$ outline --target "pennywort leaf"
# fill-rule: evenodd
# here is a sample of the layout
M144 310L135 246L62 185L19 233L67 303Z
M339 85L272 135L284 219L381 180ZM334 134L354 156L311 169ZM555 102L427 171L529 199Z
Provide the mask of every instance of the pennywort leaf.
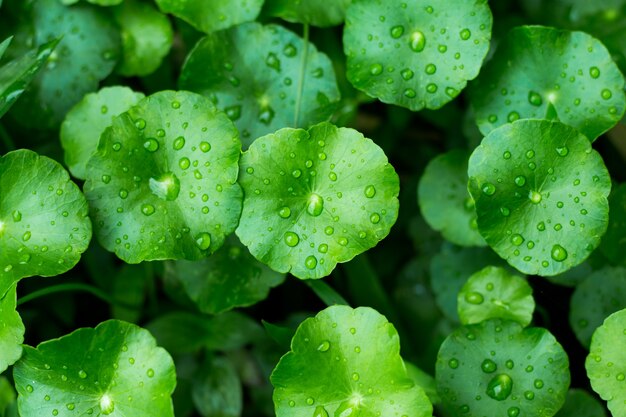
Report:
M298 1L284 0L265 0L264 12L272 16L280 17L290 22L296 22L323 27L338 25L344 22L347 7L351 4L352 0L339 0L331 2L320 2L316 0L302 0Z
M16 362L22 356L22 343L24 339L25 328L20 316L16 309L16 304L17 300L16 293L16 285L12 285L5 294L0 295L0 374L4 372L8 367ZM3 415L2 401L0 398L0 415Z
M586 391L581 389L569 389L564 406L559 411L554 417L606 417L606 413L605 409L599 400L598 400Z
M243 405L243 393L240 378L236 368L232 361L225 357L214 357L208 359L194 375L192 389L192 397L196 408L202 416L209 417L215 416L226 417L237 417L241 416Z

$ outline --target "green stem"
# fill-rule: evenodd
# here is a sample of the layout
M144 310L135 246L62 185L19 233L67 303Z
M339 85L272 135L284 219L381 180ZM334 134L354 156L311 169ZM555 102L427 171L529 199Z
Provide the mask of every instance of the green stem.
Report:
M8 151L12 151L16 149L14 142L4 127L0 123L0 139L4 145L7 150Z
M70 283L68 284L61 284L48 287L33 292L17 300L17 304L18 306L41 297L57 293L68 292L87 292L109 304L136 310L137 306L130 305L116 300L110 296L110 295L96 287L90 285L77 283Z
M299 124L300 112L301 104L304 88L304 84L307 64L309 44L309 36L310 28L307 22L303 27L303 33L304 43L303 54L301 60L300 72L299 77L297 89L297 94L295 110L294 119L294 128L298 128Z
M320 280L307 280L303 282L312 289L315 294L328 306L337 305L349 305L349 303L333 288L325 282Z

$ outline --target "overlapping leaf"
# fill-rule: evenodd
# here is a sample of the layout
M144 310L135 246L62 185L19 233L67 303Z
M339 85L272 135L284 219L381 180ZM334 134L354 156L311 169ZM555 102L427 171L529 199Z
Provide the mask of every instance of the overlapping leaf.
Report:
M296 22L323 27L338 25L344 21L346 10L353 0L339 0L331 2L322 2L315 0L301 0L297 1L287 0L265 0L264 12L272 16L277 16L291 22Z
M22 353L22 343L24 339L25 328L20 316L16 309L16 304L17 300L16 293L16 286L12 285L5 294L0 295L0 374L19 359ZM0 406L0 417L3 410ZM0 398L0 405L2 404L2 400Z

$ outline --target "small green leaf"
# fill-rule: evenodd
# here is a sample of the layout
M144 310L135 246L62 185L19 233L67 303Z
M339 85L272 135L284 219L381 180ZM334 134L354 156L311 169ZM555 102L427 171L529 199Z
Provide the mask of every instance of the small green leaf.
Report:
M623 416L626 412L626 392L624 388L626 384L626 352L623 347L626 342L626 309L614 313L605 319L603 324L595 330L591 342L590 351L585 362L585 367L593 389L603 400L608 401L608 407L613 416Z
M330 2L321 2L318 0L301 0L297 1L287 0L265 0L264 12L271 16L275 16L280 17L290 22L308 24L315 26L324 27L339 25L344 22L346 10L353 0L337 0Z
M487 2L483 0L464 1L442 0L435 2L406 2L402 0L373 1L365 0L354 0L347 13L343 39L345 53L347 57L347 77L355 87L385 103L396 104L415 111L423 108L438 109L456 97L465 87L468 81L477 76L490 45L492 22L492 16Z
M474 202L467 190L467 163L469 156L469 151L457 149L436 157L429 162L420 180L418 188L418 202L424 218L433 229L440 231L447 240L458 245L467 246L486 246L485 242L477 230Z
M22 278L36 275L45 276L53 276L68 271L78 262L82 253L87 249L92 235L91 224L88 214L87 202L77 186L69 178L69 174L57 162L28 150L17 150L0 157L0 297L15 282Z
M328 123L322 123L307 130L286 128L258 139L241 158L240 183L244 190L244 205L241 219L236 233L255 257L276 271L289 272L302 279L328 276L338 263L346 261L374 246L388 234L397 217L399 185L398 177L382 150L374 143L355 130L336 127Z
M192 398L198 412L205 417L240 417L243 409L243 396L241 382L237 370L230 359L223 357L215 357L207 360L195 374L192 383Z
M609 197L609 210L610 214L608 227L607 231L602 240L600 247L601 252L613 263L626 266L626 258L624 255L626 252L626 183L623 183L613 189Z
M127 0L114 10L115 19L121 29L122 45L122 59L117 69L118 73L124 76L144 76L150 74L156 70L170 50L173 40L173 30L168 18L161 13L151 4L135 0Z
M14 368L14 377L19 395L18 404L21 416L51 416L68 417L82 415L108 415L138 417L149 415L165 417L174 416L171 395L177 383L173 360L165 350L157 346L155 341L148 331L137 326L117 320L109 320L93 328L83 328L63 337L42 343L36 348L24 346L24 355Z
M220 313L236 307L250 306L266 298L271 288L281 284L285 280L285 275L275 272L255 259L243 245L234 236L227 239L223 247L210 257L196 262L184 261L168 262L166 266L165 275L172 275L182 283L188 296L195 302L201 312L212 314Z
M6 293L2 293L0 297L0 374L4 372L8 367L16 362L22 356L22 343L24 339L25 328L20 316L16 309L17 298L16 295L16 286L12 285ZM3 416L2 398L2 394L0 391L0 416Z
M73 176L80 179L85 179L88 159L96 152L100 136L106 127L111 125L113 117L128 110L131 106L136 105L141 99L145 97L143 93L133 92L130 88L119 86L106 87L95 93L88 94L68 112L61 126L60 139L65 152L64 160Z
M254 21L259 14L264 0L188 0L184 1L176 0L156 0L158 7L165 13L170 13L190 24L197 29L206 33L209 33L225 29L245 22Z
M606 411L602 404L594 397L586 391L581 389L569 389L564 406L559 411L554 417L606 417Z
M583 262L599 244L608 224L608 196L611 185L610 177L600 155L592 148L588 139L571 127L559 122L539 120L521 120L492 131L469 158L469 190L476 204L478 229L489 245L504 259L523 273L547 276L559 274Z
M241 145L235 128L226 115L217 111L208 99L190 92L162 91L146 98L113 120L113 124L102 133L97 153L89 160L84 190L88 199L97 237L104 247L129 263L138 263L145 260L170 259L198 260L216 251L237 225L241 208L241 187L236 183Z
M454 415L461 415L469 417L488 416L531 416L552 417L564 403L570 380L568 356L561 346L547 330L542 328L523 328L518 322L495 319L485 321L479 324L463 326L454 331L441 345L436 364L436 378L439 392L447 409Z
M345 306L333 306L306 320L301 324L293 338L290 352L283 356L271 375L271 382L274 387L274 400L277 417L305 417L375 415L379 413L386 415L408 415L416 417L432 416L432 406L425 394L409 377L399 352L399 338L393 325L373 309L363 307L355 309Z
M606 317L615 312L626 307L626 268L620 267L606 267L590 274L587 279L577 286L571 299L570 303L569 322L576 336L583 346L589 347L593 333L602 323Z
M326 120L330 117L340 98L333 67L328 57L309 44L307 48L303 39L283 27L275 25L263 26L257 23L249 23L224 31L212 34L200 40L188 56L181 72L180 87L209 96L235 123L241 132L245 148L256 138L287 126L304 127ZM298 126L293 125L298 113ZM305 86L300 97L300 86Z
M464 285L458 296L458 313L462 324L475 324L488 319L499 318L505 320L513 320L525 327L531 322L535 304L532 294L532 289L525 279L517 275L511 274L504 268L489 266L473 274Z
M588 34L538 26L524 26L513 29L499 46L493 58L485 67L471 89L472 103L480 130L485 134L502 125L523 118L544 118L549 104L553 106L561 122L575 127L592 141L616 124L622 118L626 104L624 92L624 77L602 43Z
M435 379L429 374L420 369L416 366L410 363L405 361L405 364L407 371L408 376L415 382L415 384L422 388L429 399L433 404L438 404L442 402L437 392L436 383Z

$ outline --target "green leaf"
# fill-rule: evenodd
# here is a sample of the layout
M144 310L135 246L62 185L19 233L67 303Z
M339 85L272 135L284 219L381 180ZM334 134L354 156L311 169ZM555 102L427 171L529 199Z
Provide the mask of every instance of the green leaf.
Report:
M469 156L469 151L457 149L433 158L427 166L420 180L418 187L418 202L424 218L433 229L440 231L447 240L460 246L484 246L487 244L477 231L476 218L473 200L467 190L467 163Z
M7 417L12 416L11 411L15 407L16 395L15 391L12 385L5 376L0 376L0 417ZM18 412L15 412L16 417Z
M343 40L345 53L347 57L347 77L356 88L386 103L399 105L415 111L423 108L438 109L456 97L469 81L477 76L490 45L492 17L488 4L483 0L463 1L441 0L431 5L424 2L406 4L404 0L379 1L355 0L347 11Z
M485 134L502 125L523 118L543 118L549 104L553 105L561 121L576 128L592 141L616 124L622 118L626 104L623 76L602 43L584 32L573 32L538 26L525 26L513 29L499 46L493 58L486 66L470 90L479 130Z
M76 185L69 180L69 175L60 164L44 156L40 156L29 150L18 150L0 157L0 297L15 282L22 278L35 275L46 276L54 276L70 270L79 260L82 253L87 249L92 233L87 204L85 198Z
M102 6L112 6L121 4L124 2L129 2L129 0L86 0L90 3Z
M405 361L405 364L407 371L408 376L415 382L415 384L422 388L429 399L433 404L439 404L441 400L437 392L436 383L435 379L429 374L420 369L416 366L410 363Z
M20 316L16 309L17 298L16 293L16 286L12 285L0 298L0 374L6 370L8 366L12 365L19 359L22 354L22 343L24 339L25 328ZM3 414L2 399L0 394L0 417Z
M462 324L475 324L485 320L497 318L505 320L513 320L525 327L531 322L535 304L532 294L532 289L524 278L510 273L504 268L489 266L473 274L464 285L458 295L458 313Z
M104 129L112 124L113 117L128 110L131 106L136 105L141 99L145 97L143 93L133 92L129 87L115 86L113 87L106 87L95 93L88 94L68 112L61 126L60 139L65 152L64 160L73 176L84 180L87 175L87 163L90 157L96 152L100 136Z
M589 347L593 333L603 322L606 317L615 312L626 307L626 268L620 267L606 267L590 274L587 279L577 286L570 301L569 322L576 336L583 346Z
M554 417L606 417L606 411L602 404L595 398L586 391L581 389L569 389L564 406L559 411Z
M330 2L321 2L317 0L302 0L298 1L288 0L265 0L264 12L271 16L280 17L290 22L308 24L315 26L324 27L339 25L344 22L346 10L353 0L337 0Z
M283 27L275 25L263 26L257 23L250 23L224 31L212 34L199 41L187 58L181 72L180 87L208 96L236 123L246 147L256 138L287 126L305 127L329 119L340 97L332 64L326 55L320 52L312 45L307 45L304 40ZM293 126L297 114L298 126Z
M176 377L173 360L164 349L157 347L154 339L148 331L137 326L117 320L109 320L93 328L83 328L63 337L42 343L36 348L24 346L24 355L14 368L14 377L19 395L18 402L20 414L25 416L48 415L63 417L86 415L144 416L149 415L166 417L174 415L171 396L176 384Z
M126 321L136 323L141 316L141 308L145 299L146 287L148 286L147 281L154 278L147 276L146 269L148 265L131 265L125 264L113 278L109 277L112 282L111 296L116 301L123 305L111 305L111 314L112 318Z
M138 263L145 260L170 259L198 260L216 251L237 225L241 208L241 189L236 182L241 145L235 127L223 113L217 111L208 99L190 92L162 91L146 98L113 120L113 124L102 133L97 153L89 160L84 190L89 203L97 237L102 245L128 263Z
M4 40L5 41L0 42L0 59L2 58L6 50L10 44L13 38L12 36L9 37ZM0 4L1 6L1 2Z
M608 401L608 407L613 416L623 416L626 412L626 390L624 390L626 369L626 352L623 347L626 340L626 309L614 313L605 319L603 324L594 332L591 342L590 351L585 362L585 367L593 389L603 400Z
M470 417L487 416L525 416L552 417L563 405L570 381L569 364L567 355L561 346L547 330L542 328L524 328L516 322L496 319L473 325L463 326L454 331L441 345L436 364L436 377L439 391L445 405L453 414Z
M35 50L30 51L22 56L7 63L0 68L0 117L6 113L16 100L20 97L37 73L41 70L48 59L59 42L58 38L46 43L45 43ZM9 45L11 38L7 38L0 46L0 59Z
M491 247L510 264L525 274L548 276L564 272L583 262L599 244L608 224L608 196L611 185L610 178L602 159L584 136L571 127L559 122L536 120L522 120L500 127L489 134L471 156L469 162L469 190L476 203L478 230Z
M382 150L374 143L355 130L336 127L328 123L322 123L307 130L286 128L258 139L242 157L240 179L244 192L243 212L236 233L255 257L276 271L289 272L301 279L320 278L329 275L338 262L347 262L357 255L374 246L388 234L397 217L399 185L398 177Z
M210 257L196 262L184 261L168 262L166 266L165 275L172 275L181 282L190 299L194 301L202 313L217 314L238 307L250 306L266 298L271 288L279 285L285 280L285 275L273 271L256 260L235 236L227 239L223 247Z
M558 285L566 286L570 287L574 287L579 284L587 278L593 271L593 269L589 261L585 261L579 265L563 273L549 277L546 277L548 281Z
M35 42L40 44L62 36L62 39L49 58L45 67L34 80L31 87L15 105L12 114L22 125L30 127L35 126L40 129L55 128L62 122L67 112L87 93L96 90L99 82L111 73L116 63L120 45L119 32L105 11L90 5L80 4L69 7L64 6L57 0L38 0L32 4L32 22ZM31 29L23 26L17 29L23 32Z
M393 325L373 309L365 307L355 309L345 306L333 306L306 320L300 325L293 338L290 352L283 356L271 375L271 382L274 387L274 401L277 417L345 416L370 415L409 415L417 417L432 416L432 406L425 394L409 377L399 352L399 338Z
M623 253L626 253L626 183L623 183L613 189L609 198L609 210L610 214L608 227L607 231L602 240L600 247L601 252L610 260L615 264L626 266L626 258Z
M173 30L168 18L161 13L151 4L135 0L127 0L114 10L115 19L121 29L122 45L122 59L117 69L118 73L124 76L145 76L154 72L160 65L172 46L173 38Z
M214 357L206 361L194 376L192 384L192 398L198 412L205 417L240 417L243 407L243 396L240 378L232 361L224 357Z
M201 0L188 0L184 1L174 0L156 0L158 7L165 13L170 13L190 24L197 29L206 33L222 30L246 22L255 20L259 14L264 0L213 0L209 1Z

